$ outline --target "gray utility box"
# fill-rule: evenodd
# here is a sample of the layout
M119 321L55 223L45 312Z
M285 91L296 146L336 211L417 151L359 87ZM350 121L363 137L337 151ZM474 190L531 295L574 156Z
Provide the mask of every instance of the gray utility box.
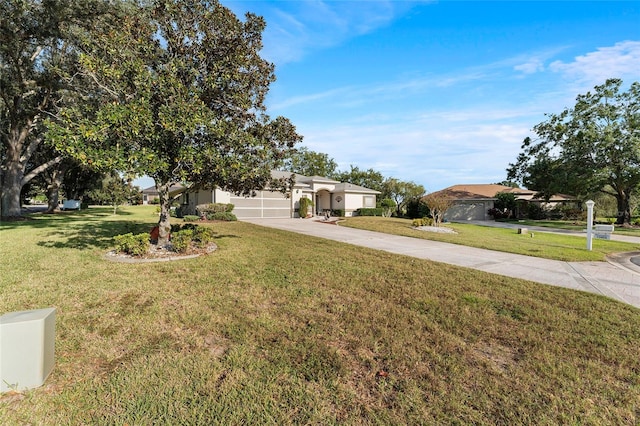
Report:
M8 313L0 316L0 392L6 392L12 390L20 391L41 386L53 369L54 365L55 339L55 307L35 310Z
M614 231L614 225L596 224L594 227L594 237L598 239L603 239L610 240L611 236L611 235Z

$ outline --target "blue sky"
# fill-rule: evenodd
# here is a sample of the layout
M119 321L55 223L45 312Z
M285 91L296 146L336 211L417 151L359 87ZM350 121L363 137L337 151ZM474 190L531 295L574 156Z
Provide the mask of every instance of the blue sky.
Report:
M523 138L532 136L531 127L545 119L544 114L559 112L574 105L576 96L613 77L622 78L626 86L640 79L640 2L460 1L248 1L224 0L220 1L240 16L249 11L262 16L267 20L262 56L275 64L277 80L271 87L267 103L270 116L287 116L304 137L303 145L314 151L326 153L336 161L340 170L348 170L350 165L378 170L385 176L422 184L429 192L460 183L493 183L506 179L506 167L517 158Z

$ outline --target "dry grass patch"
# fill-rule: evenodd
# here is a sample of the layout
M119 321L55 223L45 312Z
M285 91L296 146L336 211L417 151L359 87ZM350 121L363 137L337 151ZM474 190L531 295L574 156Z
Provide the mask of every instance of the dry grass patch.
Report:
M0 255L12 258L12 264L0 263L0 312L51 306L57 307L56 368L44 387L20 395L0 397L0 416L6 424L303 424L637 424L640 401L640 365L636 354L640 338L639 310L601 297L284 232L243 223L215 223L217 252L199 258L172 263L128 265L106 262L101 255L110 248L105 234L122 229L125 217L145 228L156 219L143 208L128 210L130 216L101 216L91 212L67 216L63 221L45 217L1 229ZM80 234L89 228L106 239L90 239Z

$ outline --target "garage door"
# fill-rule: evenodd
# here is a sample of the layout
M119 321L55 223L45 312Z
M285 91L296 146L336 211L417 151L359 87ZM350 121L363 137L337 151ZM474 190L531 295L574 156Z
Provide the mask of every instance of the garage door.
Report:
M445 216L446 220L453 221L480 220L485 220L485 207L484 203L480 202L474 203L465 203L457 204L453 206L446 212Z
M247 197L231 196L230 202L235 206L233 212L239 219L262 218L291 218L291 200L283 194L279 192L263 191L258 191L255 197Z

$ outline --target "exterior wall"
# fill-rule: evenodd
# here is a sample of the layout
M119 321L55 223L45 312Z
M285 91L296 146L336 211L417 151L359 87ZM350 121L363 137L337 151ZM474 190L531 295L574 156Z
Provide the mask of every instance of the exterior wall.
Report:
M344 193L334 193L336 194L332 194L332 201L333 209L337 209L341 210L346 211L346 198Z
M354 194L346 193L344 194L345 216L349 217L353 216L355 211L360 208L375 208L376 204L376 196L372 194L373 195Z

